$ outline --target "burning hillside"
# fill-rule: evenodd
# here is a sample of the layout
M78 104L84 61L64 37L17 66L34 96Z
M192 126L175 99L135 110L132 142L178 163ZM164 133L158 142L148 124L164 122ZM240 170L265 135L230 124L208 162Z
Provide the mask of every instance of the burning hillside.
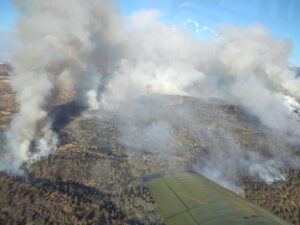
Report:
M144 175L167 170L183 170L195 168L209 176L240 193L284 218L297 225L297 207L299 207L299 172L278 167L279 174L273 173L274 179L284 176L284 180L276 181L272 184L266 184L262 181L264 173L258 179L256 173L249 175L249 170L243 165L232 165L229 171L227 162L233 164L237 157L241 158L246 157L242 151L248 151L250 147L267 157L272 151L271 147L278 145L276 136L258 122L257 118L249 115L239 106L230 105L223 101L215 99L203 99L175 96L154 96L141 98L128 107L140 115L140 110L146 110L151 107L152 113L141 117L128 113L105 111L98 111L95 115L90 113L82 116L76 113L68 114L68 108L72 112L81 111L75 105L67 102L58 104L58 108L63 109L64 114L60 110L56 111L66 116L61 117L54 130L59 134L59 145L54 154L24 165L26 169L25 178L10 178L3 174L1 176L1 190L3 198L0 202L1 206L0 220L7 225L22 221L47 223L66 221L66 224L77 224L85 221L95 225L100 221L104 221L109 224L133 224L138 221L142 224L155 223L162 223L155 204L140 180ZM223 140L223 136L216 136L212 138L211 134L220 135L218 131L230 133L233 140L240 145L241 150L236 152L224 151L223 168L216 165L214 160L219 160L217 149L213 142L217 137ZM9 83L1 82L1 89L7 97L1 101L1 110L2 131L1 146L5 144L4 133L11 118L11 113L18 108L11 108L13 94L7 91L9 87L5 88ZM212 132L208 137L203 134L201 139L195 133L198 127L204 128ZM156 138L156 132L160 132L156 141L161 141L150 148L149 137ZM19 196L26 196L32 200L23 200L21 205L16 203L20 201ZM184 116L188 121L178 119L186 114L190 116ZM231 161L226 162L226 157L233 157ZM76 206L78 200L82 202L82 206ZM269 197L275 193L277 198ZM55 204L55 210L49 206ZM137 125L140 132L135 132ZM181 112L175 116L174 111ZM172 136L164 135L165 131ZM9 200L4 196L12 196ZM85 193L84 199L80 193ZM67 206L71 211L65 211ZM266 175L273 175L270 171ZM155 133L145 132L149 130ZM206 164L201 162L208 160Z
M182 27L174 27L161 22L159 10L147 10L133 13L126 21L114 4L107 0L33 1L17 1L20 16L16 28L20 44L11 57L13 70L8 77L10 67L5 64L0 64L0 120L1 135L0 164L2 193L6 193L1 202L0 223L34 222L75 224L104 222L115 224L160 224L161 220L154 202L141 180L144 175L164 171L195 170L218 183L259 203L286 219L296 224L299 205L300 128L299 118L300 80L288 61L292 46L288 41L276 37L260 24L247 27L227 25L221 27L217 38L206 41L199 39ZM16 204L28 189L33 190L22 206ZM278 198L260 196L262 191L278 193ZM36 202L42 201L42 208L30 208L31 212L23 211ZM57 205L58 213L48 205L57 201L65 202ZM16 209L20 214L15 220L8 219ZM82 199L89 207L76 206ZM53 210L60 215L66 213L67 217L50 215ZM44 194L49 197L45 201L40 200ZM91 190L90 196L83 195ZM272 207L280 201L280 206Z
M74 101L91 111L99 109L108 110L117 110L125 104L143 95L163 94L172 95L184 95L203 98L211 98L216 97L244 107L265 126L287 135L280 137L293 144L297 144L299 135L298 116L292 112L298 108L299 88L299 80L287 61L292 47L289 42L276 38L264 27L257 25L246 27L225 26L221 28L219 38L206 42L193 37L186 29L170 27L159 21L160 12L155 10L136 12L129 19L130 26L126 25L122 16L114 5L109 1L88 1L78 0L70 2L53 1L49 2L31 1L20 1L17 5L21 14L17 29L21 46L13 53L12 62L15 72L11 87L16 93L16 100L20 107L19 113L15 115L6 134L6 148L12 153L12 158L3 160L11 174L22 174L22 164L52 153L57 147L59 138L53 129L50 109L62 86L73 92ZM30 149L33 144L37 151L33 154ZM38 29L37 24L45 24Z

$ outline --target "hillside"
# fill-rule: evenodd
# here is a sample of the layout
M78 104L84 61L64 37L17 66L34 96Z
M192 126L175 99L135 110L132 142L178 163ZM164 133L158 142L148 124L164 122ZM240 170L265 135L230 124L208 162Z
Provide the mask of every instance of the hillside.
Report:
M239 145L246 149L250 147L267 156L270 152L270 146L278 145L280 141L277 135L272 133L259 123L255 117L251 116L241 107L216 99L201 99L178 96L152 96L141 98L128 107L124 107L124 112L102 110L81 116L82 107L66 98L60 99L53 103L51 113L54 120L53 128L59 135L60 143L55 153L26 166L26 177L9 177L4 173L0 174L0 224L162 224L162 220L159 214L155 203L141 179L144 175L166 170L181 170L192 169L206 158L212 144L210 139L201 138L196 132L200 126L207 130L228 132ZM299 218L300 200L300 172L287 168L281 168L289 177L284 181L277 181L272 184L268 184L248 176L243 168L232 175L244 190L244 196L294 224L300 224ZM0 154L6 154L3 147L5 143L4 133L14 113L19 109L14 100L14 95L9 87L10 79L5 71L1 73L0 80ZM137 128L142 132L149 124L166 124L171 124L172 128L171 148L167 147L166 152L161 152L161 144L149 147L149 143L139 133L135 133ZM287 146L286 152L292 151L295 146ZM150 109L151 113L146 115L142 113Z

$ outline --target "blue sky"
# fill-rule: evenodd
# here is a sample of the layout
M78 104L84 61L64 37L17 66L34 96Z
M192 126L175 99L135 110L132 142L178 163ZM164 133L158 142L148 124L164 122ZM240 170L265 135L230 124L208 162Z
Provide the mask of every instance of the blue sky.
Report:
M17 13L15 9L9 0L0 0L0 31L9 31L14 25L16 19Z
M116 0L122 12L125 16L131 14L132 12L144 9L159 9L162 13L162 21L168 23L178 25L183 25L186 21L190 20L196 21L202 27L208 27L216 30L220 24L229 23L239 25L249 25L255 23L263 24L277 36L291 40L294 46L294 51L290 60L292 64L300 65L300 15L299 11L300 7L300 0L253 0L249 1L241 0ZM9 0L0 0L0 35L3 36L3 32L7 33L13 30L17 15L16 11ZM196 29L194 23L189 23L189 28ZM1 46L0 48L0 59L1 57ZM204 33L198 35L205 35ZM1 44L1 36L0 41Z

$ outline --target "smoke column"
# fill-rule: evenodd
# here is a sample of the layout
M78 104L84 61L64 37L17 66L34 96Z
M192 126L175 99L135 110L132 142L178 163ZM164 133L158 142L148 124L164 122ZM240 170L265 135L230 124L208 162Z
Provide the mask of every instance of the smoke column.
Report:
M52 1L45 1L32 0L28 1L16 1L16 5L21 13L17 26L17 30L21 43L21 47L13 56L12 60L15 73L11 86L16 93L16 100L20 106L20 111L14 117L7 134L7 148L10 152L13 164L5 162L12 173L18 173L22 163L48 154L55 149L57 142L56 134L51 129L51 119L48 111L57 89L58 82L63 87L63 82L71 84L76 93L77 101L94 104L93 100L85 100L95 96L93 89L98 89L94 80L100 80L108 71L113 64L114 54L111 50L113 45L117 46L119 42L118 36L120 19L113 6L108 1L86 1L82 0ZM102 55L95 59L94 55L100 54L95 50L103 51ZM31 153L33 143L36 147L37 152ZM100 66L105 63L105 67Z
M10 159L2 159L1 166L13 173L20 173L22 164L45 156L54 151L58 143L57 136L52 130L52 123L49 111L57 93L58 87L70 85L76 94L74 99L92 110L100 108L122 110L121 106L141 96L154 94L171 95L184 95L198 97L216 97L246 107L253 115L257 116L262 124L272 131L280 133L285 143L299 144L299 119L293 110L299 106L300 88L300 81L290 67L288 60L292 47L289 41L276 38L265 28L257 24L246 27L226 25L219 28L217 39L203 41L193 35L183 26L174 27L163 24L159 19L160 12L156 10L144 10L131 15L128 22L124 22L122 16L110 1L102 0L60 0L44 1L32 0L15 2L21 13L17 28L22 47L13 55L12 61L15 72L11 88L16 92L16 99L20 106L20 112L16 114L7 133L7 148L10 153ZM164 122L158 122L145 128L138 124L133 124L125 118L129 126L131 133L124 133L122 138L131 147L151 149L154 145L155 151L173 153L168 143L173 134L171 125ZM211 155L211 165L217 165L224 154L240 156L244 159L252 158L244 164L243 169L253 165L249 173L256 174L263 156L244 154L239 146L225 130L211 131L196 131L199 139L207 136L215 143ZM298 165L299 159L292 154L285 154L276 148L271 154L279 163L283 162ZM133 146L132 139L135 133L141 133L142 137L138 146ZM176 117L180 121L189 121L189 114L183 113ZM267 174L273 164L271 160L266 167L262 169ZM225 142L230 151L224 150L219 141ZM139 116L147 118L149 112L143 110ZM223 165L227 167L232 165L229 161ZM229 169L234 170L239 166L235 165Z

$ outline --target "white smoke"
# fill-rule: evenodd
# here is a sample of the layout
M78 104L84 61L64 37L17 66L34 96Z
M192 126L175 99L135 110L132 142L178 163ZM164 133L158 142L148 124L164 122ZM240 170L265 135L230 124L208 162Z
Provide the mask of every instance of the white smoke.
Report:
M267 183L272 183L275 181L281 180L285 180L286 179L285 175L281 173L278 167L278 163L272 160L268 160L270 161L263 162L263 164L256 164L254 163L250 166L249 171L251 175L256 177L257 176L263 180Z
M123 132L124 135L122 136L124 144L129 147L135 150L163 154L167 153L171 153L172 148L169 146L172 138L173 134L170 124L160 121L158 122L154 122L147 125L142 126L138 122L135 126L132 124L125 126L127 132Z
M294 113L292 108L299 104L299 80L290 68L288 60L292 45L287 41L276 38L270 32L260 25L253 25L249 27L237 27L226 25L219 30L220 38L209 41L201 41L194 37L183 28L173 28L159 22L157 11L143 11L134 14L131 18L131 39L134 44L128 52L127 58L123 59L118 70L113 73L113 77L108 84L106 91L102 96L101 102L104 107L114 107L123 102L120 112L136 118L132 121L125 118L126 125L123 131L123 138L129 147L152 152L173 153L179 152L170 145L174 134L171 123L161 122L151 122L153 108L160 107L155 104L147 110L147 104L139 107L144 109L132 112L122 109L123 105L128 104L141 95L161 94L174 95L186 95L200 97L217 97L245 107L249 112L259 118L260 122L271 132L280 133L277 137L282 143L280 146L266 138L265 143L270 142L269 147L268 158L254 149L246 149L240 146L227 129L198 128L196 138L209 147L208 158L200 159L195 168L211 178L235 190L239 171L253 177L257 177L267 182L271 182L286 178L279 168L286 166L299 167L299 156L287 150L289 144L299 145L299 122L298 115ZM176 118L177 122L183 123L193 118L189 113L178 116L175 111L169 118ZM158 137L151 132L157 125L161 125L155 134L162 134ZM189 127L194 123L190 122Z
M274 37L270 32L260 25L253 25L248 27L222 26L218 32L218 39L201 41L184 27L167 26L159 21L160 11L154 10L137 12L132 15L127 26L123 25L121 16L109 1L86 0L44 1L33 0L19 2L19 7L22 14L17 29L23 46L13 56L13 66L16 74L12 86L16 94L16 99L20 106L20 112L16 114L7 133L7 148L11 152L13 163L7 168L17 172L23 162L28 162L51 153L57 144L57 136L51 129L51 119L48 114L59 86L71 85L76 94L76 99L94 111L102 107L109 109L115 109L143 95L157 94L172 95L185 95L197 97L217 97L245 107L269 129L280 133L284 143L292 142L298 144L299 130L298 115L294 114L290 107L299 105L300 89L300 82L290 68L288 61L291 50L291 43ZM269 163L262 170L258 165L263 157L258 154L251 156L233 140L227 130L203 131L196 135L204 144L207 139L214 143L209 162L220 170L226 168L232 174L238 169L252 168L248 172L262 178L268 176L275 163ZM174 131L170 124L157 121L142 127L136 120L128 120L129 114L124 117L131 127L123 135L123 141L129 146L135 148L149 149L153 148L159 152L172 150L169 143ZM289 161L286 157L294 156L289 154L281 159L282 153L275 148L270 159L275 158L279 165ZM180 113L174 118L181 122L188 122L190 114ZM232 164L232 160L225 161L222 168L220 163L224 155L233 157L237 164ZM137 144L131 142L136 136L141 141ZM145 116L145 110L140 116Z
M265 152L259 152L254 149L248 149L240 145L235 138L231 135L230 131L222 128L212 128L206 127L198 130L196 136L203 143L205 147L209 149L209 153L204 158L200 158L198 163L195 166L195 170L228 188L237 192L241 192L240 188L241 184L240 179L244 176L260 179L268 183L272 183L279 180L285 180L285 174L279 169L284 166L283 159L285 158L279 158L277 153L278 149L272 151L275 154L270 157L265 156L262 154L268 154L268 150L266 148ZM264 142L272 142L266 138L265 138ZM271 147L275 148L277 147L273 146ZM284 151L281 148L280 151Z
M8 168L11 172L18 172L22 162L26 162L48 154L55 149L57 142L57 136L51 129L51 121L48 112L57 90L58 82L64 81L60 77L68 78L67 83L72 85L76 93L77 100L82 101L88 98L88 104L94 107L94 94L91 90L95 88L94 83L95 77L105 76L108 71L114 63L114 47L119 45L119 33L121 21L113 6L107 0L100 1L92 0L87 2L83 0L47 1L29 0L31 1L15 1L21 13L17 26L17 32L21 41L21 47L14 54L12 60L15 75L12 82L12 87L16 94L16 100L20 105L20 110L14 117L7 134L7 147L13 158L19 165ZM94 55L99 54L99 50L103 56L94 60ZM104 68L100 65L106 61L111 61ZM32 152L33 142L36 149Z

